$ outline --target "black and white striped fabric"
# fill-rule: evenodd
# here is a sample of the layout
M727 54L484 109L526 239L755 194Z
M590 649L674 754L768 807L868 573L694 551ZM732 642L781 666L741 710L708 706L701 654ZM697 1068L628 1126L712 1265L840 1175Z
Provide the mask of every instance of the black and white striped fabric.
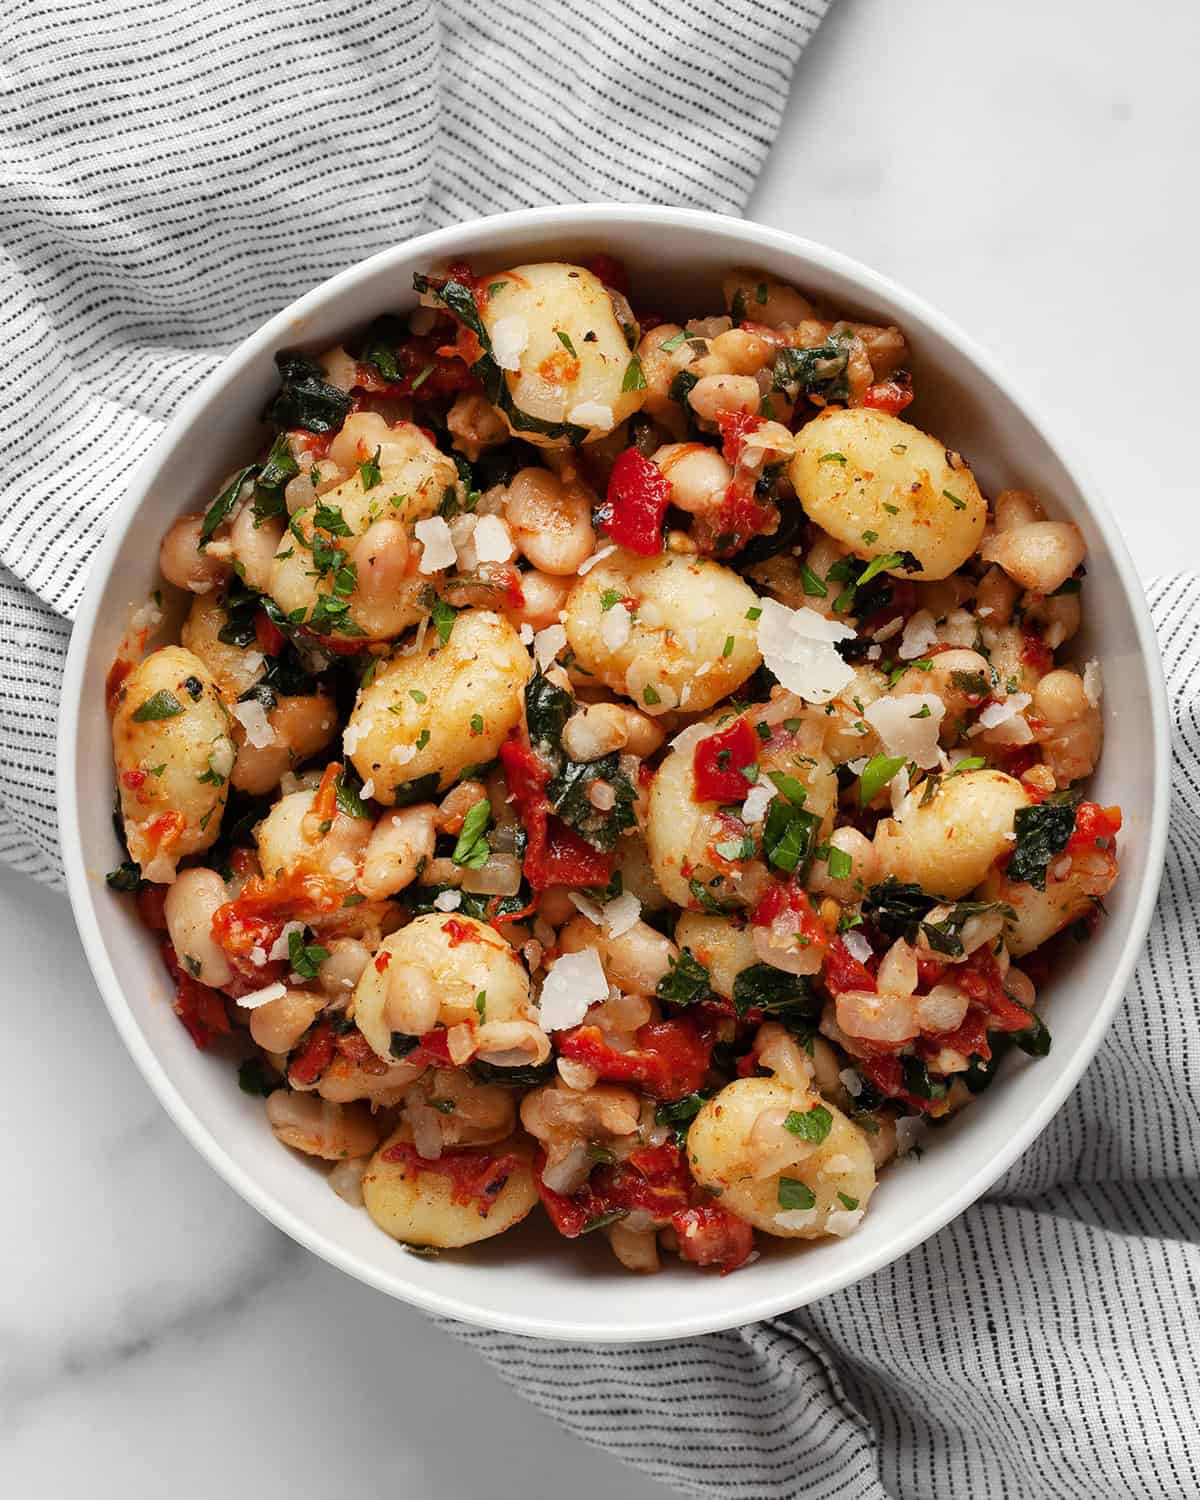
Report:
M529 1398L578 1434L690 1494L743 1500L1134 1500L1194 1500L1200 1493L1200 1092L1200 1042L1196 998L1200 950L1195 905L1200 886L1200 581L1193 575L1154 584L1150 600L1165 658L1173 716L1173 803L1166 873L1146 952L1102 1051L1053 1123L984 1199L911 1254L875 1276L794 1314L708 1337L652 1346L559 1346L451 1325Z
M52 792L56 686L88 563L128 474L183 397L244 334L297 295L341 267L415 233L469 216L550 201L641 198L739 212L777 128L793 65L826 8L825 0L496 0L485 6L461 0L260 0L253 6L194 0L11 0L1 13L0 312L6 332L6 413L0 511L0 858L45 881L60 879ZM1182 578L1155 587L1152 602L1169 668L1177 732L1171 853L1157 922L1133 989L1097 1062L1049 1130L986 1199L902 1262L800 1314L683 1344L627 1348L554 1346L455 1326L515 1385L574 1431L694 1495L859 1500L1193 1497L1200 1493L1197 1451L1200 1239L1200 1033L1191 1014L1200 949L1189 899L1200 886L1200 586Z
M91 558L128 475L178 404L232 346L287 303L336 271L419 232L502 210L554 202L639 199L740 213L777 130L794 65L829 0L500 0L266 0L233 5L206 0L11 0L0 11L0 133L0 319L5 329L5 414L0 489L0 859L44 880L59 882L52 759L57 692L70 624Z

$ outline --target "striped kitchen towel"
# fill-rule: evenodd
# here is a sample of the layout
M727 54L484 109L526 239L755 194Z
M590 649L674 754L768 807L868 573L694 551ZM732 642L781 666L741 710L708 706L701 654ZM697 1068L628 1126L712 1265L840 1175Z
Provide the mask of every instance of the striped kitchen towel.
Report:
M592 0L586 9L556 0L412 0L231 4L205 0L11 0L1 15L0 304L6 330L7 399L0 513L0 857L45 881L59 878L52 788L55 703L71 616L112 504L179 399L252 327L329 273L401 239L463 217L549 201L642 198L738 212L777 128L793 64L826 8L822 0ZM795 1315L680 1344L620 1348L549 1345L455 1325L515 1386L577 1433L693 1495L816 1500L1022 1500L1200 1496L1195 1350L1200 1347L1200 1118L1194 1082L1200 1071L1194 992L1200 954L1192 903L1200 885L1200 584L1177 578L1151 590L1175 713L1175 802L1167 875L1151 939L1126 1004L1096 1062L1051 1127L984 1200L903 1261Z
M498 0L482 6L470 0L259 0L252 5L209 0L11 0L0 11L0 315L5 329L6 407L0 471L0 859L44 881L61 882L54 805L54 725L67 638L91 559L128 476L184 396L248 333L300 294L344 267L423 231L506 209L558 202L637 199L740 213L778 129L793 66L828 6L824 0Z
M1196 1016L1200 947L1195 908L1200 888L1200 579L1190 574L1154 584L1149 597L1165 659L1173 720L1172 811L1166 872L1145 955L1101 1052L1049 1128L981 1201L912 1253L874 1276L798 1312L737 1330L675 1343L625 1346L553 1345L453 1324L454 1333L481 1350L507 1380L574 1432L692 1495L765 1500L1188 1500L1200 1496L1200 1092L1200 1030Z

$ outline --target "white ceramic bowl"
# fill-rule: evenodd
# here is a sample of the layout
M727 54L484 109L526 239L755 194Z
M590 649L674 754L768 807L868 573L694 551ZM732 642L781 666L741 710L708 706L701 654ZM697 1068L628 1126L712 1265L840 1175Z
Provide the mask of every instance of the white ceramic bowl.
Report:
M805 1304L874 1272L925 1239L980 1196L1047 1124L1095 1052L1122 994L1145 935L1160 875L1167 820L1167 715L1157 652L1141 588L1113 521L989 360L933 309L874 272L814 243L732 219L658 207L614 205L521 211L435 232L348 269L296 302L247 339L181 407L131 484L92 567L65 674L58 757L62 844L74 913L94 975L128 1048L169 1113L218 1173L277 1226L333 1264L383 1291L434 1312L501 1329L551 1338L612 1341L664 1339L739 1325ZM720 275L733 264L760 266L848 313L901 325L912 347L919 423L965 453L990 495L1007 484L1028 487L1083 528L1088 544L1087 624L1074 654L1103 662L1107 743L1094 794L1125 809L1121 876L1095 940L1075 950L1043 997L1054 1048L1043 1061L1012 1057L989 1092L937 1134L923 1160L888 1169L857 1234L804 1247L772 1241L759 1262L725 1279L675 1263L656 1277L640 1278L620 1270L604 1245L566 1244L535 1223L467 1251L424 1260L407 1253L331 1192L322 1175L273 1140L259 1101L241 1094L229 1063L197 1052L172 1012L169 984L153 943L102 879L118 857L110 820L112 771L102 683L131 612L157 586L157 541L174 515L206 503L219 479L262 443L256 419L275 384L274 351L299 344L323 347L382 312L411 305L410 273L451 257L468 256L480 271L546 257L582 258L603 249L627 261L644 307L699 315L720 307Z

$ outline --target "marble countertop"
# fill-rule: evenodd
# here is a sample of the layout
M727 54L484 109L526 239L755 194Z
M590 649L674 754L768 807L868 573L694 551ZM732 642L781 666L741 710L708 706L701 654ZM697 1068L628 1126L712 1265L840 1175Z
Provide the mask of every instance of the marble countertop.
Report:
M33 1500L69 1494L206 1500L211 1493L283 1500L331 1493L519 1497L545 1492L545 1475L569 1473L575 1500L596 1500L618 1488L630 1500L649 1500L660 1488L563 1434L423 1316L352 1282L285 1240L222 1184L170 1124L122 1049L89 977L64 899L0 872L0 937L9 1017L6 1128L9 1209L0 1246L0 1492ZM1200 296L1192 258L1200 26L1191 6L1152 0L1134 12L1109 0L969 6L946 0L904 6L840 0L801 63L785 124L749 216L825 241L892 274L942 307L1014 371L1069 449L1081 454L1119 518L1142 576L1200 561L1200 519L1191 472L1167 441L1196 421L1192 359L1200 343Z

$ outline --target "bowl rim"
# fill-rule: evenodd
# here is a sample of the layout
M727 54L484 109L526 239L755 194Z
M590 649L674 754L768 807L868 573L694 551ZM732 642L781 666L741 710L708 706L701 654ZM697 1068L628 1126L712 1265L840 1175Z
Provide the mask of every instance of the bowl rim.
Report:
M1103 1039L1141 953L1156 900L1165 856L1170 786L1169 715L1161 662L1145 593L1112 512L1078 459L1051 436L1033 406L984 350L923 298L851 257L807 238L731 216L654 204L600 203L524 209L457 223L394 245L334 275L302 295L251 333L181 402L151 449L135 467L92 561L73 629L63 678L56 753L60 839L69 901L91 971L124 1044L164 1109L204 1159L242 1198L282 1231L335 1268L427 1312L486 1328L548 1339L603 1343L660 1341L714 1332L782 1314L855 1283L899 1259L934 1234L979 1198L1046 1127L1078 1081ZM166 451L220 392L232 371L295 340L296 324L392 262L442 258L486 242L501 228L564 234L631 221L701 234L714 228L741 240L749 253L763 247L803 259L853 282L865 299L876 298L926 323L998 387L1056 457L1099 531L1130 606L1150 689L1152 792L1146 851L1146 878L1138 893L1121 954L1074 1055L1004 1145L935 1207L910 1221L889 1243L850 1265L782 1293L754 1296L749 1277L746 1299L735 1311L706 1315L701 1295L695 1313L669 1318L635 1332L581 1319L500 1315L437 1290L398 1281L368 1265L284 1205L235 1160L190 1107L146 1040L120 987L100 930L77 817L75 756L87 658L110 573Z

